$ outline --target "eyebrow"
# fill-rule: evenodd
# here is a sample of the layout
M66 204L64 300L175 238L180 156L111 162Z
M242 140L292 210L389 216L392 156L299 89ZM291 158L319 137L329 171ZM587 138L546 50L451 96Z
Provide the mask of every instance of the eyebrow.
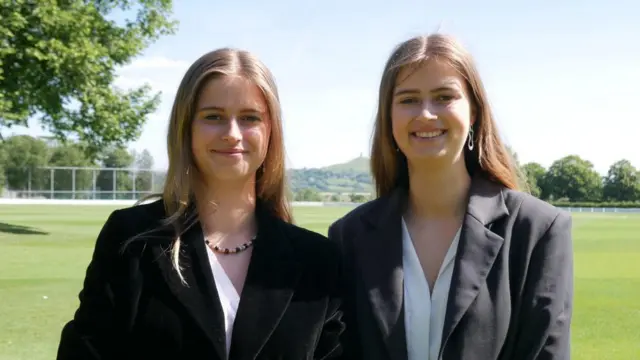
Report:
M216 111L221 112L225 112L225 109L221 107L213 106L206 106L201 108L200 107L197 111L197 112ZM264 110L257 108L252 108L246 107L248 108L242 108L239 112L246 113L259 113L261 114L265 112Z
M443 91L458 91L458 87L454 84L450 84L452 85L446 85L440 86L434 89L430 90L431 93L435 93ZM416 89L400 89L394 93L394 96L396 96L418 94L420 93L420 90Z

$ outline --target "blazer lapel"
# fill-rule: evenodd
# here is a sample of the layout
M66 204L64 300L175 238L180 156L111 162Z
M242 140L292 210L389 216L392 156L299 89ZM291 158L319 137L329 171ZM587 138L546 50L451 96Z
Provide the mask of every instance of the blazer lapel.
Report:
M387 198L382 198L380 202L365 215L365 219L370 227L369 230L354 240L355 251L365 286L367 290L374 317L377 321L390 357L396 360L407 359L406 341L403 311L403 281L401 227L401 217L404 197L402 190L397 190Z
M169 242L152 246L151 251L155 261L171 291L184 306L188 313L204 332L211 342L220 359L227 359L225 342L224 317L217 292L204 241L203 232L194 212L190 211L187 216L194 221L184 222L190 225L181 237L180 256L180 262L183 276L187 284L182 285L171 261L171 251ZM166 227L162 230L167 239L172 239L174 235L174 230Z
M234 359L255 359L258 355L277 326L291 300L300 275L300 265L295 255L295 248L283 221L259 209L258 216L258 235L254 245L252 255L233 328L230 356Z
M498 219L508 214L500 186L481 177L475 177L472 182L467 212L464 218L455 262L442 337L441 355L445 349L448 339L472 303L476 298L486 279L503 244L504 239L490 230L489 226Z

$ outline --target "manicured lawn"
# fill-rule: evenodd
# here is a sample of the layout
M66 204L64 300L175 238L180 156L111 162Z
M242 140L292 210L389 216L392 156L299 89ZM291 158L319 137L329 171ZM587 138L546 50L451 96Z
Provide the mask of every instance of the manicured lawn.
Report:
M6 205L0 208L0 360L47 360L54 359L61 328L72 316L77 304L77 298L97 233L113 207L104 206ZM572 348L574 359L615 360L640 359L640 216L633 214L574 214L576 293ZM325 234L330 222L346 212L348 208L318 207L300 207L294 210L299 225Z

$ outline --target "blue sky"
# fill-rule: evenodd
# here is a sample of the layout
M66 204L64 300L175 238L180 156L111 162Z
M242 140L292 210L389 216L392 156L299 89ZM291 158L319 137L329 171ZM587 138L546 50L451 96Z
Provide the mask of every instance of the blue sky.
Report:
M162 93L162 105L146 124L141 138L130 147L150 150L159 169L167 167L165 140L168 118L176 88L187 67L203 53L224 46L247 49L257 54L275 74L281 96L289 167L315 167L346 161L368 151L379 80L384 63L394 45L414 35L440 30L457 36L475 56L504 138L517 152L522 162L536 161L548 167L553 160L569 154L577 154L592 161L598 171L605 173L611 163L624 157L640 168L640 149L631 143L640 138L640 23L637 19L640 6L631 0L555 2L545 0L525 4L505 1L465 1L371 0L273 1L243 0L224 2L175 0L174 14L181 24L175 35L161 39L120 72L119 86L134 86L147 82ZM43 134L35 123L31 128L16 133Z

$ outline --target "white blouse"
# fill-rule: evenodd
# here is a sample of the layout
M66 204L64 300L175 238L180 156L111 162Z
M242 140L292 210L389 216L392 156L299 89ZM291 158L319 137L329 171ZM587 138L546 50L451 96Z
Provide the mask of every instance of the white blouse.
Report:
M227 353L229 355L233 326L240 300L240 296L237 292L232 282L224 270L213 251L207 246L206 246L217 290L224 316L226 336L226 349Z
M406 339L407 343L408 360L438 360L442 338L442 334L445 318L448 297L454 265L454 261L459 241L460 228L457 232L446 254L433 288L433 294L431 292L404 219L402 221L403 253L405 324Z

